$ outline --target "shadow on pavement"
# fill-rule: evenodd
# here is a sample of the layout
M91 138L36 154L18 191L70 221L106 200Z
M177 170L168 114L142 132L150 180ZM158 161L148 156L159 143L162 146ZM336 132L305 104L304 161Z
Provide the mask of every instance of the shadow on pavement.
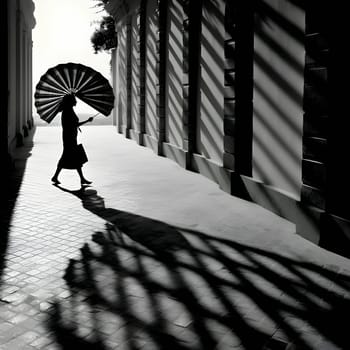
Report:
M2 192L0 196L1 209L0 230L0 288L2 283L2 277L6 264L6 257L9 241L9 234L11 222L17 198L19 194L26 166L27 160L31 155L31 151L33 147L33 139L35 132L35 127L29 131L28 135L24 140L24 145L16 149L13 159L14 161L14 169L12 169L8 172L6 172L6 176L3 180Z
M175 227L159 221L111 208L105 208L104 201L95 190L86 187L73 192L57 185L62 190L73 194L81 199L83 207L107 221L105 232L96 232L92 237L92 242L86 243L81 249L81 259L70 260L64 276L71 293L66 299L55 300L48 316L48 326L64 349L72 349L77 346L87 349L113 349L120 345L122 349L219 349L239 347L243 349L318 349L318 342L327 341L342 349L348 349L348 326L342 320L350 314L350 303L348 295L350 277L313 264L294 260L285 256L249 246L196 231Z

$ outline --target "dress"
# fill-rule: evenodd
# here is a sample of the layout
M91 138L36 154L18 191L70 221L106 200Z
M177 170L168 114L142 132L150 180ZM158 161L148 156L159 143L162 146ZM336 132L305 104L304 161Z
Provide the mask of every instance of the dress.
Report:
M77 137L79 125L79 120L73 109L74 108L63 109L61 119L62 124L63 148L63 152L58 164L59 167L67 169L76 169L81 168L84 162L79 154L77 143Z

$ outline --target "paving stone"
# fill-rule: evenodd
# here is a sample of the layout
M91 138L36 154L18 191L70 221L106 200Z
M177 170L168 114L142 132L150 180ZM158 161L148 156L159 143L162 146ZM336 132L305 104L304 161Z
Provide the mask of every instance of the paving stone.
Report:
M226 332L220 340L216 348L216 349L220 350L229 349L236 349L240 347L241 347L241 340L232 332Z
M33 348L38 349L46 349L49 344L53 343L53 339L50 338L45 336L40 336L32 342L30 344Z
M24 314L16 314L13 318L9 319L9 322L15 325L19 325L20 324L24 321L28 320L28 316Z
M188 328L182 328L181 326L182 330L180 333L179 333L177 338L179 343L185 345L187 348L192 349L200 349L202 345L201 344L200 340L197 334L190 329L190 327Z
M9 307L5 307L4 305L1 306L0 304L0 311L1 309L0 315L0 319L7 321L15 317L16 313L10 310L10 305Z
M20 329L16 328L14 328L13 324L12 324L8 322L1 322L0 333L0 345L7 342L12 338L20 334Z
M33 332L29 331L27 332L23 332L17 336L13 337L12 338L12 339L0 345L9 350L22 349L23 349L27 346L33 341L39 337L38 333Z

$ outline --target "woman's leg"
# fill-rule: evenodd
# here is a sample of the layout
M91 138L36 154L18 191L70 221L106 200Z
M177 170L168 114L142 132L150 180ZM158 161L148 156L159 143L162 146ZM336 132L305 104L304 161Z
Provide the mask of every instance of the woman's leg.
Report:
M87 180L87 178L86 180L82 172L82 168L80 167L81 168L77 168L77 171L80 177L81 183L82 184L91 184L92 182Z
M56 171L54 175L51 179L51 181L57 184L61 183L60 182L58 179L58 175L59 175L62 169L62 167L58 166L57 167Z

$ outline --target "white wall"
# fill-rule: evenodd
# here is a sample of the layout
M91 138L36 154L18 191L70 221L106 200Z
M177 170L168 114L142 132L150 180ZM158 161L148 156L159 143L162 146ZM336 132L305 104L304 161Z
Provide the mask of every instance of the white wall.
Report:
M303 114L302 110L304 49L301 39L304 31L304 14L299 8L284 0L263 0L261 19L256 26L254 41L254 84L253 141L253 176L267 184L287 192L296 197L300 196L301 180L302 134Z
M224 37L225 33L224 26L224 1L204 0L202 20L201 49L201 66L200 89L200 113L197 125L197 150L204 156L222 165L223 145L223 129L224 81Z

